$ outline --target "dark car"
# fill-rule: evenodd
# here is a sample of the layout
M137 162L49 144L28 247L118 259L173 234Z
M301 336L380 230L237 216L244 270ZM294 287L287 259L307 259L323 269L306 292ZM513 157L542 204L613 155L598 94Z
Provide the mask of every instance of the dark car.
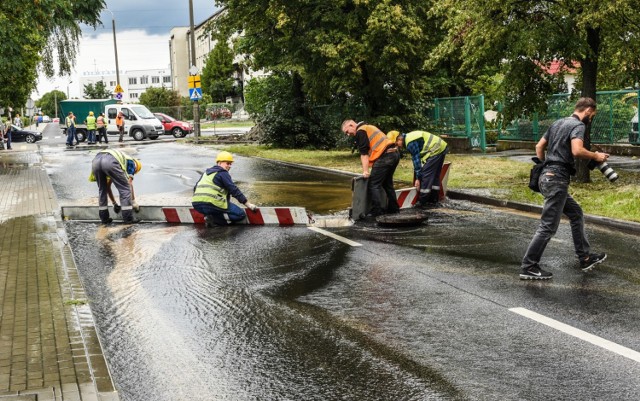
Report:
M162 124L164 128L165 134L172 134L176 138L186 137L185 136L193 131L192 125L187 122L179 121L174 118L163 113L153 113L158 119Z
M12 142L24 141L28 143L34 143L42 139L42 135L40 132L27 130L16 126L11 124L11 136Z

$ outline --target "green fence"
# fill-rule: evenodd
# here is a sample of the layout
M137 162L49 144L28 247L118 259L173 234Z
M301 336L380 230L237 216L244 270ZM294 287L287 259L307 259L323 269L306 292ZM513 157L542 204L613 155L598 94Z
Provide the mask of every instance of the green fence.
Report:
M484 95L472 96L445 98L438 98L434 99L434 104L433 115L434 121L432 130L439 134L455 137L464 137L468 138L472 147L480 148L485 152L487 144L486 139L484 109Z
M637 112L640 101L640 90L624 90L622 91L602 91L597 93L598 112L592 123L591 138L592 143L608 144L623 143L640 144L638 136L638 117ZM576 99L567 94L558 94L550 97L547 113L543 115L536 113L512 121L503 129L499 129L499 140L524 140L537 141L555 120L571 115Z

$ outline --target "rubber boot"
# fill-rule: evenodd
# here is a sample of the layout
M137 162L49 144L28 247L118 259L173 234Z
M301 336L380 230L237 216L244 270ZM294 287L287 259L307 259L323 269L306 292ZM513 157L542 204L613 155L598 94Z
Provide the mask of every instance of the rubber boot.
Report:
M134 218L132 210L122 210L122 214L123 222L126 224L133 224L138 223L141 221L139 219L135 218Z
M112 218L109 217L109 211L107 210L99 210L99 215L100 219L103 224L109 224L113 221Z

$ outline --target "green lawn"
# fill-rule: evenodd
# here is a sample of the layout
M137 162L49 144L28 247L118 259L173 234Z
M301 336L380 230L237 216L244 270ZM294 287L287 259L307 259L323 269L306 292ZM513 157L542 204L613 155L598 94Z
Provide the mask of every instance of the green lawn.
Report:
M446 160L452 163L448 184L450 189L480 191L494 198L534 204L542 204L542 196L531 191L527 186L531 163L519 162L504 157L494 156L449 154ZM590 174L593 182L586 184L572 183L570 187L571 194L582 206L585 213L620 219L640 222L640 174L625 171L619 172L620 178L612 185L596 170ZM254 156L295 163L324 167L353 172L361 172L359 156L343 150L326 151L279 149L256 145L230 145L224 149L243 156ZM405 154L395 174L395 180L409 187L412 177L412 165L409 157Z

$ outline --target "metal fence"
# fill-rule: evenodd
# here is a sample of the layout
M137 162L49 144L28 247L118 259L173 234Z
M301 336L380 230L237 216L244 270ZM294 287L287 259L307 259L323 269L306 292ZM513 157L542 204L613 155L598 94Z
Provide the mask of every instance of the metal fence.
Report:
M639 145L640 141L638 137L638 107L640 103L640 90L623 90L621 91L605 91L597 92L596 100L598 105L598 112L592 123L591 132L591 142L603 144L628 143ZM537 113L514 120L507 124L505 128L499 127L499 140L514 140L537 141L546 131L555 120L571 115L576 99L567 94L553 95L549 100L547 113L541 116Z
M432 129L440 135L446 135L456 137L464 137L468 138L472 147L479 148L485 151L487 146L485 126L484 105L484 95L471 96L444 98L438 98L434 99L434 103L433 116L434 120Z

